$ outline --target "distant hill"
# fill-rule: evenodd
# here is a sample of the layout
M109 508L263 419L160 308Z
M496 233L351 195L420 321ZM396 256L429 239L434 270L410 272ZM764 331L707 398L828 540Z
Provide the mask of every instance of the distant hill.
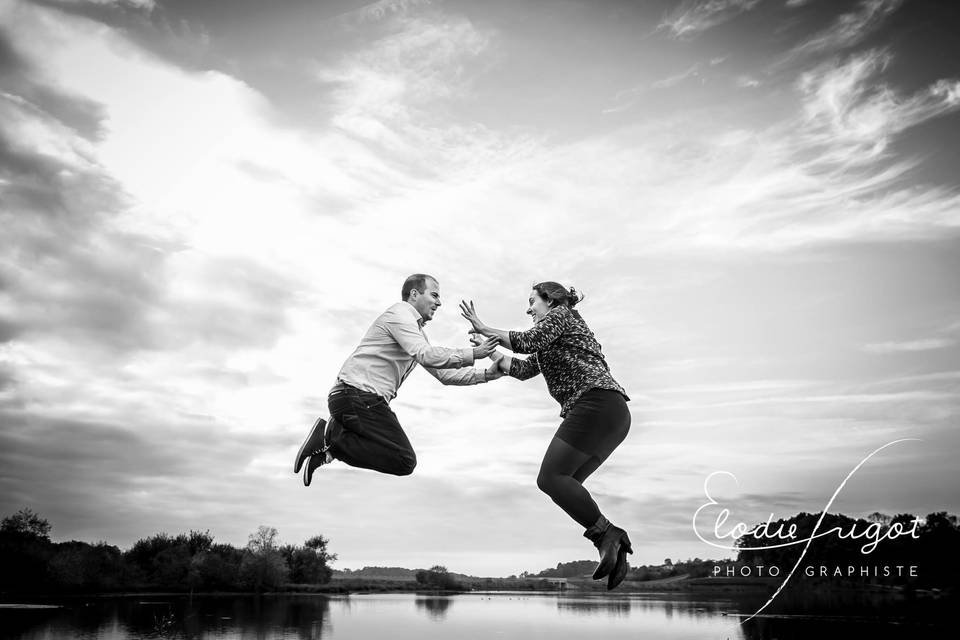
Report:
M558 563L556 568L543 570L534 575L538 577L570 578L591 575L596 568L597 564L597 560L577 560L579 561L565 562Z
M416 572L422 569L411 569L400 567L390 567L366 566L361 569L351 570L352 569L334 570L332 579L354 579L358 578L376 580L407 580L414 581L416 578ZM453 572L449 572L451 577L458 580L475 579L477 577Z
M400 567L365 566L361 569L346 569L333 571L332 580L362 579L373 580L414 581L418 570ZM597 566L597 560L579 560L568 562L559 562L555 568L545 569L536 573L530 572L523 572L518 577L522 579L543 578L577 578L591 575ZM476 580L483 578L497 576L474 576L450 571L450 576L458 580ZM674 573L667 569L663 574ZM509 576L516 579L518 576Z
M411 580L415 580L416 569L409 569L401 567L392 567L366 566L361 569L353 570L349 569L337 570L333 570L333 577L350 578L363 578L376 579Z

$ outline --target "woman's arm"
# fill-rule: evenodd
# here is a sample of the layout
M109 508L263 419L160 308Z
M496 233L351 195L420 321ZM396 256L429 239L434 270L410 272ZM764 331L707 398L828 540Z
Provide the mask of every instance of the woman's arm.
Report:
M519 380L526 380L537 375L541 372L537 356L537 354L534 354L525 359L514 357L504 357L500 364L507 374Z
M495 352L489 356L493 363L487 371L489 381L506 374L519 380L525 380L535 376L541 372L536 353L525 359L505 355L499 352ZM471 334L471 342L475 345L482 343L480 336L476 334ZM492 373L495 368L496 374Z
M572 316L568 306L555 306L547 312L545 316L531 328L525 331L509 331L508 336L512 351L523 354L534 353L541 351L557 340L568 326Z
M569 325L572 315L570 308L564 305L556 306L549 310L545 316L531 328L525 331L505 331L487 326L480 319L475 309L472 301L468 303L461 301L461 315L471 323L474 332L486 336L499 338L500 344L508 348L516 353L527 354L539 352L555 341Z

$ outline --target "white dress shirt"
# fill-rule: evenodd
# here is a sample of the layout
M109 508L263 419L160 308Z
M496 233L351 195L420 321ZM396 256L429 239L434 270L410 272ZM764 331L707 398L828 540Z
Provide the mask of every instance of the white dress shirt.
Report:
M473 348L450 348L431 346L423 329L424 321L417 310L405 300L391 306L373 322L358 346L345 362L338 375L338 380L360 389L374 393L390 401L395 397L401 384L418 363L445 385L470 385L486 382L485 370L472 368L460 370L454 370L474 365Z

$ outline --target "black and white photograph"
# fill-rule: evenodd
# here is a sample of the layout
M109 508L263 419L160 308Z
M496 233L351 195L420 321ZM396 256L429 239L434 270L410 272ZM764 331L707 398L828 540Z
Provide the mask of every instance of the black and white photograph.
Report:
M525 639L781 640L817 637L940 638L956 627L960 566L960 3L918 0L0 0L0 638L14 640Z

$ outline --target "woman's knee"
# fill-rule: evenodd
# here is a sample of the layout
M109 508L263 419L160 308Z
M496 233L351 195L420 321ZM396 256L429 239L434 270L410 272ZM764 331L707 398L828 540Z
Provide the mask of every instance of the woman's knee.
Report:
M547 472L541 470L537 478L537 485L540 490L548 495L552 495L556 489L558 476L556 474Z
M571 476L580 483L583 484L587 478L595 472L601 465L604 462L605 458L592 457Z

